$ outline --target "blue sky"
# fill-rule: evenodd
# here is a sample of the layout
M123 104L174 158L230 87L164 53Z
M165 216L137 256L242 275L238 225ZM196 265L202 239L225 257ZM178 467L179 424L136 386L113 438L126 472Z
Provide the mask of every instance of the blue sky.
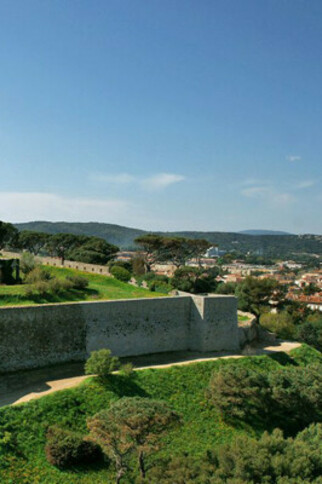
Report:
M316 0L136 0L0 0L0 219L13 222L36 220L97 221L154 230L211 230L236 231L251 228L284 230L296 233L322 233L321 207L322 203L322 1Z

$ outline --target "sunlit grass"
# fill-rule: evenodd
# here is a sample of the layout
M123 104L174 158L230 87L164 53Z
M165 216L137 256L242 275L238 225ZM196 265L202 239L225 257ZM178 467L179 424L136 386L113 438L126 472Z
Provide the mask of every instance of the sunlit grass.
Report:
M49 303L58 303L67 302L124 299L142 298L161 297L165 294L154 292L128 284L107 276L78 271L73 269L44 266L52 275L58 278L63 278L69 275L81 275L89 281L89 285L86 289L80 290L73 289L67 291L62 294L49 294L43 297L38 296L26 297L25 292L26 284L12 285L0 285L0 306L21 305L31 305Z

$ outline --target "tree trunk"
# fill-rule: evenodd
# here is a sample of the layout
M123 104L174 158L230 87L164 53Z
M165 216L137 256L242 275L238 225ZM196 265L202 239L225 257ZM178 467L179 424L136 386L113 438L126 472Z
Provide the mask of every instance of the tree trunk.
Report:
M139 468L142 479L144 479L146 474L144 460L144 453L140 451L138 460L139 466Z
M120 483L122 478L125 473L125 470L122 468L117 471L116 480L116 484L119 484Z

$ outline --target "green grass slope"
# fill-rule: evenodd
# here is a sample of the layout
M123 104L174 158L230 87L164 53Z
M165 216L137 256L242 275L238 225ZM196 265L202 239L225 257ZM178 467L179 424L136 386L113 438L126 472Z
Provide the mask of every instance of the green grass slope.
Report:
M0 285L0 306L19 305L29 305L49 303L55 303L83 301L108 300L119 299L146 298L165 296L161 294L127 284L110 277L101 275L97 275L66 268L63 269L46 266L46 269L54 276L58 278L63 278L69 275L81 275L89 281L89 285L86 289L80 290L73 289L60 294L53 295L49 294L44 297L37 296L32 298L25 295L26 284L9 286Z
M125 396L138 396L165 400L182 415L183 424L164 437L164 447L152 459L178 455L188 452L198 459L209 449L230 441L238 434L258 436L264 431L262 422L254 421L252 425L241 424L237 426L230 425L223 421L217 411L208 404L205 393L211 374L223 365L237 364L260 369L264 372L286 365L303 365L321 360L321 354L306 345L288 354L283 353L261 356L249 357L238 360L228 359L209 362L194 363L184 366L176 366L165 369L149 369L135 372L132 377L113 376L110 382L101 385L95 378L90 378L76 388L58 392L16 407L5 407L0 410L0 483L16 484L44 483L53 484L85 484L114 482L114 469L103 466L91 466L64 471L58 470L46 461L44 449L46 428L53 424L86 433L86 418L109 406L110 402ZM125 483L135 483L130 476L121 480Z

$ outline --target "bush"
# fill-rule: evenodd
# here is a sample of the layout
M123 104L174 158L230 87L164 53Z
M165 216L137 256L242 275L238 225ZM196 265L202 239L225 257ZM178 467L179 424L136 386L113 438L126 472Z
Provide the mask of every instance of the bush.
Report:
M66 279L68 281L71 283L71 287L78 290L83 290L88 287L89 282L88 281L85 277L77 275L73 275L75 276L67 276Z
M276 370L268 374L268 378L271 394L272 405L270 411L273 420L277 421L279 426L285 430L291 432L297 431L314 422L322 421L322 365L309 365L306 367L290 367Z
M130 272L132 272L132 261L115 260L111 260L108 264L109 269L110 269L115 266L117 267L121 267L129 271Z
M264 419L266 423L272 423L290 433L300 430L310 423L322 421L322 376L321 365L309 365L305 367L292 366L271 371L267 375L258 370L252 370L237 364L235 365L225 366L218 371L214 372L210 380L207 395L212 404L216 406L225 418L235 417L248 420L253 416Z
M296 484L321 483L322 459L321 448L322 428L320 424L310 426L294 438L285 438L280 429L275 429L272 434L264 433L259 440L246 436L239 436L230 443L220 446L213 451L208 451L202 460L196 460L194 455L173 456L168 463L160 461L151 472L149 483L154 484L248 484Z
M115 265L111 267L110 271L113 276L117 279L123 282L128 282L131 278L131 273L126 269L122 267L116 266Z
M130 361L129 363L123 364L120 369L120 372L123 376L128 377L132 375L134 371L134 368L132 363Z
M64 279L53 277L46 271L40 268L36 268L27 276L26 280L30 285L25 288L25 296L30 297L38 297L36 296L44 297L49 294L55 295L59 295L63 294L74 287L73 282L68 279L69 278Z
M215 292L217 293L215 294L234 295L235 295L237 284L233 282L231 282L225 283L223 282L219 284L218 285Z
M148 286L150 291L153 292L158 292L166 294L170 292L173 288L172 285L166 282L161 281L157 280L154 280L150 282L149 281Z
M316 348L317 350L322 351L322 315L319 316L311 321L309 320L302 324L298 326L296 333L296 338L301 341L305 342L307 344Z
M38 281L40 282L36 282L31 289L31 295L34 296L38 296L43 297L47 296L50 291L50 287L48 283L49 282L42 281Z
M217 461L217 468L213 474L221 480L213 482L235 482L239 484L258 483L288 483L299 484L314 482L318 483L321 473L322 461L320 449L322 430L321 425L313 425L297 435L295 439L285 439L280 429L275 429L270 436L266 431L258 441L245 436L239 437L233 443L220 447L212 459Z
M25 283L32 284L40 282L48 282L52 277L50 273L46 270L40 267L35 268L29 272L25 279Z
M27 275L28 274L32 271L39 265L35 257L32 253L28 252L23 252L20 258L20 270L21 270L23 274Z
M85 364L85 374L95 374L101 378L105 378L109 376L112 372L120 368L120 363L119 358L111 355L111 351L108 349L103 349L91 352L91 354Z
M62 279L54 278L49 281L48 286L49 291L54 295L57 295L62 294L69 290L73 287L71 282L66 279Z
M284 311L279 313L265 313L261 315L260 319L260 323L262 327L272 332L277 334L280 338L285 339L294 339L296 328L293 323L292 316L288 312Z
M46 437L47 439L47 443L45 449L47 459L51 464L60 468L70 467L75 465L92 463L102 459L102 453L98 445L91 441L84 439L82 435L71 431L62 429L58 427L54 426L48 429Z

